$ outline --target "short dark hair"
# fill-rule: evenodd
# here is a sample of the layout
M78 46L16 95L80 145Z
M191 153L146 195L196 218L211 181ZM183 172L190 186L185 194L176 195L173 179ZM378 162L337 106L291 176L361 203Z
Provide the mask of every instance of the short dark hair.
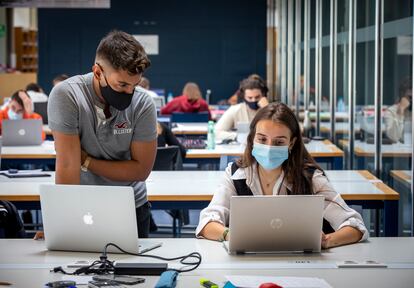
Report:
M53 82L60 82L65 80L69 78L70 77L66 74L59 74L61 75L57 75L53 80Z
M31 83L26 86L26 91L29 91L42 92L43 88L42 90L41 86L36 83Z
M241 99L243 99L244 98L245 90L250 89L259 89L261 92L263 96L267 96L268 90L264 80L259 76L256 74L252 74L247 78L241 81L239 90Z
M25 90L19 90L17 91L11 96L11 100L13 100L17 102L18 104L24 108L24 104L23 101L19 95L20 92L22 92L26 93L29 98L30 98L30 97Z
M127 70L131 75L143 73L151 64L151 63L142 45L131 35L122 31L115 30L106 35L100 42L96 51L96 56L108 61L111 66L117 70Z

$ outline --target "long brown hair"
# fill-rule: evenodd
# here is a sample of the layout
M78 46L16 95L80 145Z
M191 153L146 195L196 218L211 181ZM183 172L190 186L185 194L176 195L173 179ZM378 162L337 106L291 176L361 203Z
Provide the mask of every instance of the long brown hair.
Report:
M287 194L296 195L313 194L312 181L312 176L315 169L321 170L323 173L323 170L315 161L308 152L305 147L302 139L300 127L295 115L289 107L282 103L272 103L259 110L250 125L250 131L247 140L246 148L242 157L237 163L239 167L248 167L257 162L252 153L257 123L262 120L268 120L285 125L291 132L291 140L296 139L289 154L289 159L281 165L288 183L292 184L292 190Z

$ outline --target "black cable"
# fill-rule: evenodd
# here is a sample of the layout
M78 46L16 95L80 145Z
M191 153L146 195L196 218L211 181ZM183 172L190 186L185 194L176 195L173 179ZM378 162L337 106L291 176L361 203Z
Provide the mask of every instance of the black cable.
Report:
M152 258L165 261L169 261L180 260L181 264L190 266L194 266L194 267L187 269L166 269L169 270L175 271L179 273L188 272L192 271L199 267L202 261L202 257L200 253L196 252L193 252L189 254L182 256L168 258L155 255L149 255L141 253L135 253L129 252L123 249L117 245L113 243L109 243L105 245L105 246L102 257L106 257L107 251L108 246L112 246L116 248L123 253L128 255L135 256L143 257ZM187 262L187 259L190 259L195 257L196 261L192 262Z
M202 257L200 253L196 252L191 253L183 256L168 258L155 255L149 255L141 253L135 253L129 252L123 249L117 245L113 243L109 243L105 245L104 250L99 260L94 261L91 265L79 268L72 272L68 272L64 270L61 266L56 267L50 270L50 271L55 273L60 272L66 275L95 274L106 274L113 273L115 269L114 266L114 261L109 261L107 255L107 250L111 245L123 253L128 255L142 257L152 258L165 261L171 261L180 260L180 263L187 266L195 266L187 269L166 269L171 271L175 271L179 273L188 272L192 271L198 268L202 261ZM193 261L188 261L191 259L196 259Z

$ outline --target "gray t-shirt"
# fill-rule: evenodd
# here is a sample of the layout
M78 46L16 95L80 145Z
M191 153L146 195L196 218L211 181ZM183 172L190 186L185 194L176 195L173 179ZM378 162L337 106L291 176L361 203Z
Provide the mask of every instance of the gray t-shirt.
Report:
M130 148L132 141L152 141L157 138L156 123L156 110L153 102L144 89L137 87L133 96L131 104L125 111L119 111L110 106L111 117L107 119L102 119L102 115L99 116L97 112L102 108L102 104L98 102L98 98L93 88L93 73L75 76L64 81L55 86L50 94L48 107L49 125L51 129L66 134L79 135L82 149L94 158L105 160L131 160ZM81 172L81 184L88 185L105 185L128 186L134 187L136 207L143 205L147 200L145 182L123 182L113 181L89 172Z

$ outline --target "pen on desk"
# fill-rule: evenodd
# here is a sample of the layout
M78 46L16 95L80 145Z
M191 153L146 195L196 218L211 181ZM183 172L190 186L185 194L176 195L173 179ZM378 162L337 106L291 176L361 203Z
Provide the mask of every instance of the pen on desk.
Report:
M0 281L0 285L5 286L9 286L13 284L8 282L2 281Z
M200 283L203 287L210 288L218 288L220 287L216 284L204 278L202 278L200 279Z

